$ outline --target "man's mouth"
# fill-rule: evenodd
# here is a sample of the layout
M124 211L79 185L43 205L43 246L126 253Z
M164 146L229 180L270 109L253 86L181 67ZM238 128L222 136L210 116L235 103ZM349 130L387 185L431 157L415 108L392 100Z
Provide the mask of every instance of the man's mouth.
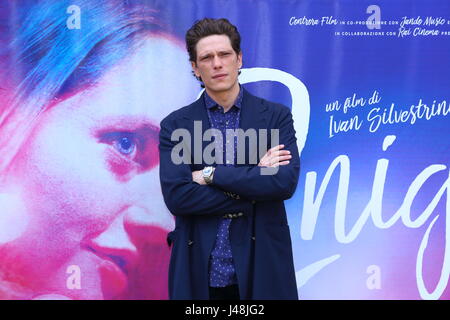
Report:
M215 79L219 79L223 78L227 76L227 74L219 74L215 75L211 78Z

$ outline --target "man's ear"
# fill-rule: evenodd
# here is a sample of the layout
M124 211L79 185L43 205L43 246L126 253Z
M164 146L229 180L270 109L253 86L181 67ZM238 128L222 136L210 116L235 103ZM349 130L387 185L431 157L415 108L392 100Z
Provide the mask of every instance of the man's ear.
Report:
M192 70L194 73L196 77L200 77L200 73L199 75L198 70L196 62L192 61L191 60L191 64Z
M242 68L243 63L242 62L242 56L243 58L242 50L238 55L238 61L239 69Z

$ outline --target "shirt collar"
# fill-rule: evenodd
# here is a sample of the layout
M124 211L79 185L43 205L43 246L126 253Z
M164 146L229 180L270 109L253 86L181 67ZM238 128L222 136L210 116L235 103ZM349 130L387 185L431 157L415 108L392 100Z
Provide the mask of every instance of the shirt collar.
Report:
M212 109L212 108L217 106L219 104L213 100L207 93L205 89L205 97L204 95L205 103L207 109ZM235 106L240 109L241 109L243 97L243 90L241 85L239 85L240 89L237 97L234 103L234 107Z

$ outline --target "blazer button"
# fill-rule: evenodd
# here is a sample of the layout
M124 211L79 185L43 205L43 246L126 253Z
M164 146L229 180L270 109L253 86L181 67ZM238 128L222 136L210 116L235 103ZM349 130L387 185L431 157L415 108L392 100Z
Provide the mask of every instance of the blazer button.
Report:
M251 202L253 205L257 203L255 202L257 201L253 200Z
M188 242L188 246L192 246L194 242L195 241L189 240Z
M237 215L237 217L240 217L244 215L242 212L239 212Z
M251 238L254 242L256 240L255 236L252 236Z

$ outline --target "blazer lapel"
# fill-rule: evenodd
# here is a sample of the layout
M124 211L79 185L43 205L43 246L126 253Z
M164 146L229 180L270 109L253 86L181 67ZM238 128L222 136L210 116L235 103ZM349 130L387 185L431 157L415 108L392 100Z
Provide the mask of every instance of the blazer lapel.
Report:
M245 131L250 128L261 128L259 127L266 128L266 122L264 117L264 113L267 108L261 101L244 89L244 94L242 103L241 116L240 127Z
M245 164L236 164L236 166L240 166L248 164L256 164L249 160L256 156L257 162L259 162L260 158L258 154L261 145L260 142L260 136L259 138L260 129L264 129L268 130L267 112L267 106L259 99L252 95L246 90L244 88L244 93L241 112L240 127L245 133L248 129L256 130L257 143L256 148L249 148L248 144L246 144ZM266 150L265 149L261 156L265 154ZM268 132L269 138L270 141L270 132Z
M203 140L203 135L205 131L211 128L204 101L204 94L202 94L199 99L192 104L187 112L184 117L186 123L186 127L191 134L191 140L192 160L194 165L193 169L196 170L202 169L205 165L203 157L203 151L206 147L211 142Z

